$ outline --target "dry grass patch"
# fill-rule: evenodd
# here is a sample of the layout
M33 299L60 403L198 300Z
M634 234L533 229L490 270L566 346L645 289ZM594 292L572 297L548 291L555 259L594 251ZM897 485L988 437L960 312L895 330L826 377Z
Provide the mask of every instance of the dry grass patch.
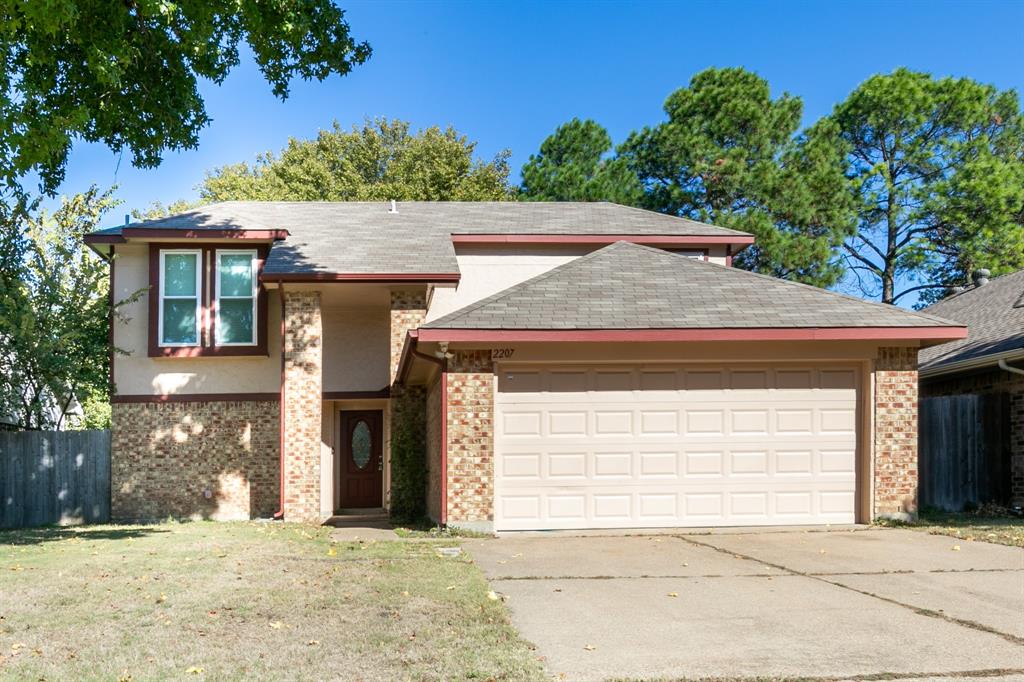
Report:
M545 679L537 657L511 626L503 605L488 598L485 578L467 558L440 558L434 548L454 541L330 543L327 529L285 524L201 523L42 529L0 532L0 678L41 680L287 679L436 680L445 679L516 680Z
M950 513L930 511L921 513L918 521L911 523L888 524L920 530L933 534L952 536L967 541L979 541L1018 547L1024 547L1024 518L1012 516L1007 513L999 513L999 509L983 508L977 512Z

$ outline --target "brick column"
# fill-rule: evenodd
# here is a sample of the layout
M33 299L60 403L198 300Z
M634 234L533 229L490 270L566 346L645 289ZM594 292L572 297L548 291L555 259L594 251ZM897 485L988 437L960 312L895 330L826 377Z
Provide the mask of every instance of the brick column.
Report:
M425 393L423 388L402 386L396 382L398 367L408 332L419 327L426 318L426 294L422 291L392 291L391 296L390 333L390 363L391 395L388 405L390 426L388 460L389 482L385 504L387 508L401 515L412 513L414 509L422 508L425 501L426 491L418 476L408 474L412 472L425 472L426 444L422 442L422 452L418 453L406 447L405 457L419 457L422 461L400 461L396 456L396 446L403 445L399 434L400 426L413 427L405 433L415 440L425 441L422 435L425 412ZM408 490L395 490L396 469L404 469L404 476L399 476ZM412 498L422 495L423 499L417 504Z
M393 291L391 295L390 340L390 372L391 382L394 383L402 352L408 331L418 328L426 318L426 293L419 291Z
M918 469L918 393L917 348L889 347L880 349L875 364L874 423L874 483L873 518L894 518L908 520L915 518L917 513Z
M489 350L457 352L448 363L447 388L447 516L449 524L484 531L493 530L494 440L494 396L493 365Z
M322 401L322 325L319 292L286 292L284 296L285 306L286 332L284 341L285 357L285 484L284 515L287 521L316 522L320 520L320 476Z

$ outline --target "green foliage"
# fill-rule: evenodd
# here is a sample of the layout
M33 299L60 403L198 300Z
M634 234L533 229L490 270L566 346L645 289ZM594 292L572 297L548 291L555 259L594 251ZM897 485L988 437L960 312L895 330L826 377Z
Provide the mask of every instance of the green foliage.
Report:
M640 183L622 159L607 158L612 149L612 141L607 131L594 121L575 119L559 127L541 145L539 153L531 156L522 169L521 199L539 201L608 201L628 205L637 205L642 195Z
M83 412L83 418L75 425L77 429L89 430L102 430L111 428L112 411L108 391L94 391L81 401Z
M392 410L391 421L392 427L390 468L391 480L391 518L405 522L412 522L425 517L426 479L426 423L425 394L422 387L407 387L395 386L392 396Z
M10 416L23 428L58 428L64 425L64 414L74 396L103 400L108 394L108 266L83 246L83 236L96 229L103 214L115 205L110 192L99 192L94 186L84 193L64 199L56 212L36 211L29 205L14 213L7 207L0 224L3 235L0 262L0 356L0 412Z
M377 119L345 132L336 121L331 130L321 131L315 140L291 139L280 155L265 154L251 167L244 163L222 167L208 174L200 188L200 196L204 202L235 200L322 201L383 201L387 200L472 201L504 200L510 198L508 152L503 152L488 163L474 159L475 144L451 128L431 127L412 134L409 123L397 120Z
M200 130L210 122L197 86L199 77L220 84L239 61L239 43L244 40L276 97L286 98L292 77L322 80L332 74L345 74L371 56L370 46L353 41L343 11L327 0L169 2L165 0L26 2L19 0L0 0L0 158L0 181L11 187L27 173L38 173L44 192L52 192L62 180L67 156L74 138L104 143L117 152L128 148L135 166L149 168L159 165L163 151L196 147Z
M165 206L162 202L154 200L146 209L133 209L131 212L132 220L139 221L154 220L190 210L202 204L198 201L178 200L174 201Z
M645 188L641 205L654 210L753 233L757 239L756 245L743 251L737 260L739 267L820 286L835 284L843 270L833 254L852 228L851 202L845 190L839 156L829 142L835 131L827 127L797 136L803 103L787 93L773 100L766 80L740 68L707 70L694 76L689 85L674 92L665 102L666 122L632 133L618 151Z
M948 285L965 282L973 268L986 267L999 274L1024 267L1024 138L1018 95L964 78L933 78L928 74L899 69L888 75L877 75L864 82L819 125L832 125L838 132L838 149L844 156L850 189L857 203L857 232L845 245L846 258L864 293L892 304L910 292L924 291L924 301L938 299ZM909 280L910 285L899 291L896 283Z

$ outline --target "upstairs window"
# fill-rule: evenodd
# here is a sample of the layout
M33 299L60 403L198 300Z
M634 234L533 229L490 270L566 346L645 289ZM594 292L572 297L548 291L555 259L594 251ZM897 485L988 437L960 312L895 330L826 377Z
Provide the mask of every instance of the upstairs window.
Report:
M217 250L215 267L216 277L215 289L216 295L214 329L217 346L239 346L256 345L256 326L258 286L257 281L257 252L253 250Z
M198 247L176 243L151 243L149 247L149 272L150 284L148 353L150 357L265 356L268 351L268 292L260 285L259 276L270 246L262 244L238 248L234 245L204 244Z
M182 346L197 346L200 342L201 300L200 296L202 289L201 250L162 250L160 256L159 337L161 346L171 347Z

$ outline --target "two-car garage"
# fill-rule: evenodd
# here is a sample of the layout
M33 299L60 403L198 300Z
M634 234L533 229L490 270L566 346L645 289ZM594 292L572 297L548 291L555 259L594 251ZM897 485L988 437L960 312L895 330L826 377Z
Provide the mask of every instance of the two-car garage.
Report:
M494 529L509 530L854 523L856 514L859 368L856 363L827 365L659 364L631 365L506 365L496 371L495 412Z

